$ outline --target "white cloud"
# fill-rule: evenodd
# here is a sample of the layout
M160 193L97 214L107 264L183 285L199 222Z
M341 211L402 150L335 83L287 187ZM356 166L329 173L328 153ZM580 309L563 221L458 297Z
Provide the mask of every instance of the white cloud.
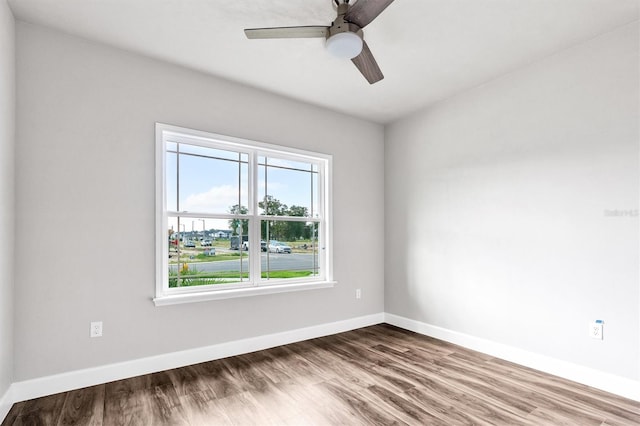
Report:
M192 212L223 213L228 213L231 206L238 204L238 188L230 185L224 185L222 186L214 187L205 192L193 194L190 195L183 201L181 210ZM247 205L246 196L241 203Z

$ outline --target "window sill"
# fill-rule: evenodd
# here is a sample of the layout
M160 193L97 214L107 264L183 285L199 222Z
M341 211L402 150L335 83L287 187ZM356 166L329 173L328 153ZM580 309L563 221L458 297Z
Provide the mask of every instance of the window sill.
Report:
M160 306L216 300L272 294L335 287L336 281L323 281L319 282L296 283L266 286L238 288L205 292L165 295L153 299L155 306Z

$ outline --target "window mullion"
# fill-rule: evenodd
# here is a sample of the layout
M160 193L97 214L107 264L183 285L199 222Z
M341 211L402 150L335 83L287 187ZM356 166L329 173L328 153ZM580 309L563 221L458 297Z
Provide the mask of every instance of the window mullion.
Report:
M327 192L326 183L327 185L327 165L325 162L318 170L319 175L318 182L318 202L317 211L321 219L317 239L317 243L318 257L321 275L325 278L331 275L331 273L328 269L327 256L330 250L327 246L328 240L327 236L330 231L328 228L328 219L326 215L327 210L325 205Z
M249 153L249 169L248 173L249 199L249 212L251 219L249 222L249 253L250 277L254 285L258 285L260 281L261 271L261 254L260 243L261 239L260 232L260 221L257 217L259 209L258 208L258 156L255 150Z

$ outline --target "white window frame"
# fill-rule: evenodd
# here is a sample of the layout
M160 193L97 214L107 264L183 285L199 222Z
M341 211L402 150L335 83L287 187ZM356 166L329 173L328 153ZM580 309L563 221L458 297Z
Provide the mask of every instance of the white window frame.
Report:
M160 123L156 123L156 286L154 302L157 306L267 294L332 287L336 284L333 278L332 188L332 156L324 154L217 134ZM182 217L207 217L207 212L171 212L167 211L166 180L166 142L177 140L187 141L191 144L221 149L238 150L249 154L249 193L248 214L240 217L249 220L249 253L258 254L249 257L249 273L253 280L222 286L200 286L169 288L168 260L167 256L169 242L166 236L169 215L178 213ZM260 247L260 228L262 220L277 220L281 219L306 220L299 218L260 215L258 209L258 160L259 156L274 157L301 162L309 162L318 165L318 222L320 231L318 237L318 258L320 274L310 278L261 280ZM227 215L230 220L238 216L233 215L215 214L216 218Z

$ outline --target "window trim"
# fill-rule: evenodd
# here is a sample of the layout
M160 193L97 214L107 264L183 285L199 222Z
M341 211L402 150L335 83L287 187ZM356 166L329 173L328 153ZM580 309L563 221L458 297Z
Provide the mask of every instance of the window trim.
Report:
M333 279L332 178L332 155L325 154L186 128L156 122L156 183L156 259L155 296L152 300L156 306L268 294L333 287L336 283ZM166 186L166 150L165 139L173 136L187 138L201 146L241 149L248 150L250 164L254 164L254 168L249 167L249 216L251 225L249 229L249 241L257 241L252 249L260 254L260 225L262 220L288 217L258 215L257 206L258 189L257 157L273 155L278 158L289 158L293 161L321 162L323 166L318 181L318 191L324 193L324 197L319 197L318 210L322 212L322 244L320 250L325 253L319 256L320 267L324 275L319 279L312 280L302 279L265 280L255 279L256 275L260 278L260 256L249 257L248 265L255 280L223 288L195 287L168 288L168 262L166 258L169 242L165 237L168 217ZM197 215L201 213L179 212L181 216Z

